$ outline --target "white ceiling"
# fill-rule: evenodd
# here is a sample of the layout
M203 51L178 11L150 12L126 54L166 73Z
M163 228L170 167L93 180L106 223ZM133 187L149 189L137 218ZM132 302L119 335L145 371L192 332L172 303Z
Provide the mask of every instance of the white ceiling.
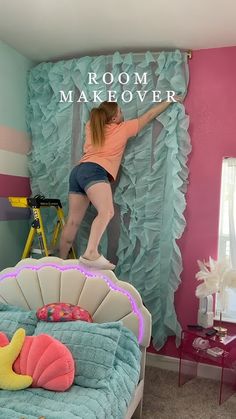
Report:
M236 0L230 0L127 0L0 0L0 39L14 48L27 57L37 61L53 60L65 58L111 53L117 50L121 52L155 51L174 48L187 49L203 49L236 45Z

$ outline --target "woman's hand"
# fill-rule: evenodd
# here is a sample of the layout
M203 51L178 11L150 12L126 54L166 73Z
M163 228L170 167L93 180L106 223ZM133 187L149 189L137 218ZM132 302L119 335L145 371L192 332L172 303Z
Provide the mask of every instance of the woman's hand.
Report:
M177 102L182 103L184 101L184 97L179 95L175 95L173 98L173 102Z
M166 110L170 105L177 102L182 103L184 99L184 97L179 95L175 95L171 97L172 101L168 101L168 103L166 100L159 103L154 106L138 118L139 128L138 127L138 132L140 132L146 125L160 114Z

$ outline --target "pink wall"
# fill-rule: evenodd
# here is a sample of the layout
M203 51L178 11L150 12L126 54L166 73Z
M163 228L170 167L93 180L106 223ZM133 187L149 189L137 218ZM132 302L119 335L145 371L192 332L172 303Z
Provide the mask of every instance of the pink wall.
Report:
M192 144L192 150L189 160L189 182L187 196L187 207L185 213L187 224L184 234L178 242L183 258L183 265L182 282L175 296L175 304L178 318L183 328L188 324L196 323L197 317L198 301L195 295L196 282L195 275L198 270L197 259L206 259L210 256L217 257L219 207L222 157L227 156L236 157L236 46L234 47L193 51L193 58L189 61L190 81L188 95L185 101L186 110L190 117L190 126L189 130ZM171 356L178 356L178 351L175 346L175 339L171 337L159 353ZM236 332L236 325L232 327L232 331Z

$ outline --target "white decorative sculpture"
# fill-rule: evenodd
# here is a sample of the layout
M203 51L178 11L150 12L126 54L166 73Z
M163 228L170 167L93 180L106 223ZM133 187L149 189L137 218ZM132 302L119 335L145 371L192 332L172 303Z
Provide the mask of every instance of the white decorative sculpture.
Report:
M226 329L222 328L221 324L222 318L222 314L227 307L227 288L236 288L236 271L232 268L227 260L221 261L216 261L209 257L209 262L204 262L198 261L198 263L200 270L196 275L196 279L204 281L196 287L196 296L201 299L205 298L212 295L212 294L217 293L218 302L220 307L220 326L216 328L219 333L225 333L228 331Z

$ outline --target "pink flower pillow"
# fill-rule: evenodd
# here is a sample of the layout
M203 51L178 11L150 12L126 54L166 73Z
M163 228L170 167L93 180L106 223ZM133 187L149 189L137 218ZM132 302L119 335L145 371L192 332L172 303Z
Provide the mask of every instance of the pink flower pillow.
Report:
M42 307L37 310L37 318L42 321L51 322L59 322L72 321L79 320L89 322L93 322L92 318L88 311L78 306L72 304L66 303L50 303Z

